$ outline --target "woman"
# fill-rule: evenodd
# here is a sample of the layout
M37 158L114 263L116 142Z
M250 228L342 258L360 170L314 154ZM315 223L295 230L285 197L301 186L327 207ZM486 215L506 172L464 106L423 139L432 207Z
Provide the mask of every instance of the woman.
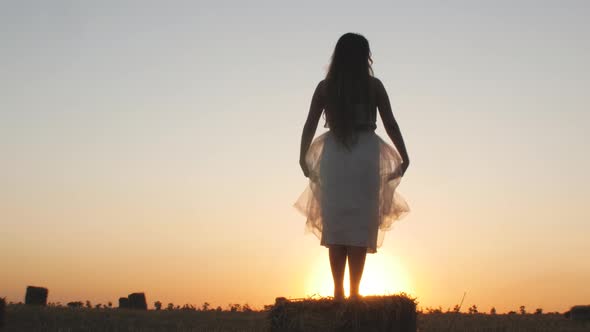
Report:
M304 175L310 178L309 186L294 205L307 216L306 228L320 238L322 245L329 248L329 257L334 283L334 300L344 300L343 280L346 263L348 259L350 280L350 298L358 298L360 282L367 253L374 253L381 244L383 232L389 229L392 223L409 210L407 204L395 190L409 165L409 160L405 145L397 123L393 115L387 93L381 81L373 76L371 54L368 41L360 34L348 33L340 37L336 45L326 77L316 87L301 138L300 163ZM393 141L395 148L385 142L375 134L377 109L389 138ZM312 142L322 112L324 112L328 131Z

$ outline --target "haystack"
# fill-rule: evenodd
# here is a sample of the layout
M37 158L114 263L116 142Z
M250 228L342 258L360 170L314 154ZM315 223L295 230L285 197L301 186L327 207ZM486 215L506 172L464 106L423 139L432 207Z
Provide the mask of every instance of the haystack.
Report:
M416 332L417 326L416 317L416 301L403 294L390 296L368 296L358 300L348 300L341 302L334 301L330 298L316 299L301 299L289 300L285 298L278 298L269 313L270 326L272 332L285 331L293 332L316 331L361 331L365 332L374 331Z
M6 305L5 298L0 298L0 327L1 329L4 325L5 315L5 309Z
M144 293L132 293L131 295L130 293L128 297L129 301L129 307L132 309L147 310L147 305L146 298Z
M129 299L126 297L120 297L119 300L119 309L126 309L130 308Z
M41 287L31 286L27 286L26 291L25 300L25 304L30 305L40 305L44 306L47 304L48 290L47 288Z
M569 311L565 313L566 318L573 320L586 321L590 321L590 305L576 305L578 306L573 306Z

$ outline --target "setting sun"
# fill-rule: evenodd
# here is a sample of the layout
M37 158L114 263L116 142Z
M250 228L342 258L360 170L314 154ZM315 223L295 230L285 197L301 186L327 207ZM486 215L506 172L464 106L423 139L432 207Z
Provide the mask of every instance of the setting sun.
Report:
M365 296L368 295L382 295L393 294L403 292L409 294L414 294L414 290L406 270L397 257L381 251L378 255L367 255L363 276L360 287L360 294ZM306 296L333 296L333 283L327 254L318 256L314 263L314 267L310 270L305 287ZM349 296L349 284L348 265L345 275L345 294Z

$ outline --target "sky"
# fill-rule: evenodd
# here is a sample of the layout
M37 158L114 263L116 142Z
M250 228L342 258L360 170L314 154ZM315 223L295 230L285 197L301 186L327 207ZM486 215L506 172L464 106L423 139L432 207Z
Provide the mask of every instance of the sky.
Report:
M145 291L148 302L226 305L243 302L259 308L280 296L295 298L332 294L327 251L312 234L304 234L305 219L292 206L308 184L298 165L300 136L314 88L325 75L336 40L347 31L364 34L371 44L375 75L385 84L412 162L399 188L412 210L389 231L379 252L368 257L360 293L387 294L405 292L417 298L420 307L452 308L466 292L464 308L476 304L483 312L494 306L501 313L524 306L558 312L588 301L590 214L587 199L590 195L590 61L590 3L583 1L321 1L206 1L0 1L0 204L0 295L14 302L23 301L27 284L48 287L50 303L86 300L103 304L136 291ZM389 142L379 121L377 133Z

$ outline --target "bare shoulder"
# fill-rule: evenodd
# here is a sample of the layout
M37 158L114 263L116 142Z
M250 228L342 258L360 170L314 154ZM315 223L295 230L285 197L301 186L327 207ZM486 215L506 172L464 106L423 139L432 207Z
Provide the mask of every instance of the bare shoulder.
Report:
M313 105L322 106L325 102L326 91L325 84L326 86L325 80L321 80L317 85L313 94L312 99L312 103Z
M325 96L326 94L326 81L327 80L323 79L317 84L315 91L315 95L316 94L320 96Z
M387 93L383 84L379 78L372 76L370 82L378 103L383 100L383 99L387 94Z
M371 82L373 85L373 86L377 91L384 90L384 86L380 79L374 76L371 76Z

